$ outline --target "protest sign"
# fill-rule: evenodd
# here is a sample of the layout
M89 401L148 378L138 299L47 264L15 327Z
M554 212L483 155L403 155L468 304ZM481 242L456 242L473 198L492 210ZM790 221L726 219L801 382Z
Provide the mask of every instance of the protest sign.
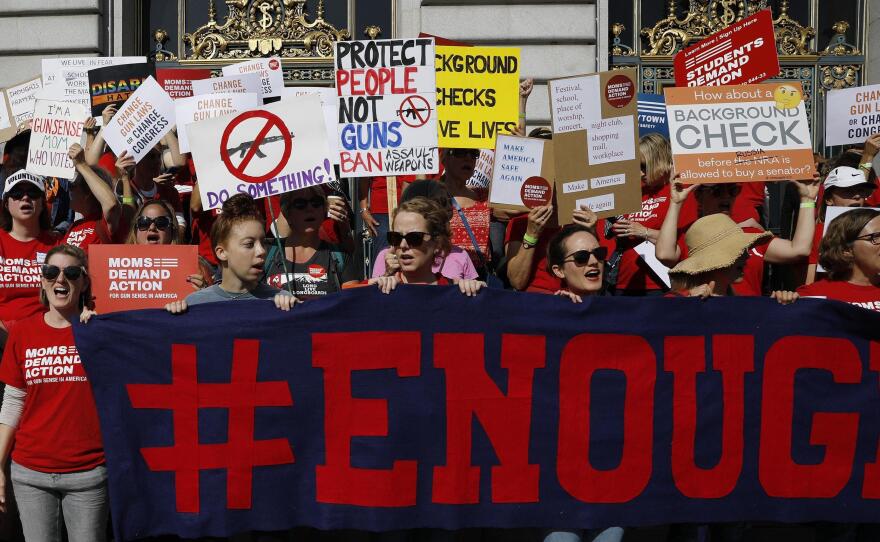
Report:
M519 87L520 49L497 47L468 47L436 46L437 109L440 146L444 148L479 148L494 149L496 136L503 133L515 134L519 121Z
M0 105L0 142L8 141L16 134L18 126L33 118L35 103L38 95L42 89L42 77L36 77L3 89L3 99Z
M824 145L828 146L845 145L856 143L863 143L869 136L880 133L880 84L860 87L832 90L827 93L826 104L825 137Z
M87 110L78 104L65 102L37 100L35 108L28 151L27 170L38 175L71 179L76 175L74 165L68 155L69 148L75 143L81 143L84 123L88 116Z
M401 286L387 296L371 286L308 302L287 313L276 309L270 301L198 305L179 316L156 310L97 315L86 325L74 324L73 333L94 393L106 457L115 541L174 534L186 539L229 536L246 531L283 531L293 527L372 530L547 527L566 530L679 523L749 522L876 522L880 479L877 457L880 409L877 379L879 314L842 303L807 299L785 307L768 298L642 299L596 296L581 305L546 296L487 289L470 298L451 287Z
M180 152L185 153L191 152L187 128L189 124L211 118L219 117L259 107L261 105L259 96L254 93L219 93L187 97L175 101L175 116L177 124L177 134Z
M281 100L283 101L288 98L294 98L307 95L317 95L320 99L325 121L325 125L328 131L328 145L331 156L331 161L336 165L340 164L339 143L338 139L333 133L338 122L338 98L335 88L329 87L285 87L282 93Z
M555 178L554 171L553 144L551 140L505 135L498 135L494 158L494 164L489 193L489 202L491 207L525 212L534 207L548 204L552 199L552 189Z
M208 69L168 68L156 68L156 80L171 98L176 100L182 98L193 96L192 81L210 78L212 71Z
M681 87L665 89L667 111L675 169L684 183L705 183L798 180L811 180L815 167L810 133L800 83L788 82L769 84L711 87Z
M91 244L89 248L89 273L92 283L92 292L95 297L96 308L101 314L119 311L163 307L168 303L181 300L195 291L188 279L189 275L200 273L198 262L198 247L194 245L143 245Z
M200 95L216 93L256 93L262 101L262 85L260 75L255 73L248 73L239 75L210 78L192 81L192 89L194 95Z
M199 173L199 188L204 209L220 208L223 202L235 193L248 193L256 199L335 181L327 143L327 132L318 96L309 95L270 104L251 111L205 120L188 125L187 129L192 155Z
M753 15L731 25L701 40L696 44L676 54L673 60L676 86L685 87L730 85L758 83L779 74L780 70L773 23L770 9L763 9Z
M595 212L602 218L641 210L641 189L638 148L637 103L635 82L637 78L635 70L624 69L549 81L550 103L554 134L555 188L560 224L570 224L573 211L583 206Z
M638 110L638 125L640 137L652 133L659 133L668 139L669 135L666 110L664 97L661 95L639 93L637 106Z
M169 132L175 124L174 109L174 102L152 77L148 77L117 112L103 132L105 140L117 156L126 150L137 162Z
M60 58L42 59L42 68L43 84L47 94L42 97L54 100L73 102L78 103L90 110L90 99L88 75L88 71L98 67L148 62L146 57L75 57L73 58ZM98 123L103 123L99 116Z
M89 70L88 75L91 113L93 117L101 116L104 109L111 104L119 106L127 100L147 77L155 76L155 65L151 63L134 63L124 65L100 67Z
M494 159L495 155L494 150L484 149L480 149L480 154L476 161L474 171L471 177L466 182L466 186L473 188L487 189L489 186L494 165Z
M437 128L436 83L434 65L434 43L432 39L410 39L343 42L336 42L335 73L339 115L336 129L337 143L340 149L340 164L342 176L361 177L436 173L439 168Z
M224 76L231 77L238 75L253 73L259 74L260 78L262 97L266 98L281 97L284 87L284 77L280 58L278 56L269 58L251 60L223 67L222 72Z

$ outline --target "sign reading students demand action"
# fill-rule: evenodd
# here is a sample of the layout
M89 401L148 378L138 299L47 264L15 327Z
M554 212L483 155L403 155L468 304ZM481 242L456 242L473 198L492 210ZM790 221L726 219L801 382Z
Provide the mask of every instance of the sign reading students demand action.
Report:
M336 88L338 95L339 126L337 130L341 172L347 177L363 177L381 175L432 174L439 171L435 72L433 64L434 55L434 39L421 39L336 42Z
M440 146L444 148L471 148L494 149L497 135L515 133L518 124L519 108L519 82L520 52L519 48L438 46L436 58L437 82L437 107L439 119Z
M682 87L665 89L670 138L675 168L684 183L707 183L794 180L807 180L813 178L814 162L810 133L800 83L770 84L713 87Z

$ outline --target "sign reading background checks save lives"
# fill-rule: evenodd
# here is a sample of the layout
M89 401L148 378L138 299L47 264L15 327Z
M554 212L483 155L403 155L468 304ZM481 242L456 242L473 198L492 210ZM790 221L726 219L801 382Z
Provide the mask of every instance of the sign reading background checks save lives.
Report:
M429 38L402 40L384 40L337 42L335 46L336 89L338 94L338 123L337 132L342 176L363 177L382 175L431 174L439 171L435 70L433 64L434 56L434 40Z
M573 211L583 206L597 213L600 218L641 210L641 191L639 161L637 145L638 136L636 86L637 75L633 68L553 80L549 82L551 111L553 124L556 185L556 196L560 224L571 224Z
M671 146L675 168L684 183L707 183L794 180L810 180L814 174L814 160L810 133L800 83L732 86L665 88Z
M308 95L266 105L261 108L189 124L187 130L194 161L199 174L199 188L204 209L219 208L232 194L247 193L256 199L334 181L334 174L327 143L327 135L319 96Z

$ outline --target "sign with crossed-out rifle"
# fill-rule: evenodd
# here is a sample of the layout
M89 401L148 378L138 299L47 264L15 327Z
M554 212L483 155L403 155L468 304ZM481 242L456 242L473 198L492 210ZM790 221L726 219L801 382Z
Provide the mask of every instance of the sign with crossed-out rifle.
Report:
M187 126L189 141L199 180L199 187L204 209L219 208L225 200L237 193L247 193L256 198L280 194L335 180L327 138L327 131L319 97L308 95L246 111L193 123Z

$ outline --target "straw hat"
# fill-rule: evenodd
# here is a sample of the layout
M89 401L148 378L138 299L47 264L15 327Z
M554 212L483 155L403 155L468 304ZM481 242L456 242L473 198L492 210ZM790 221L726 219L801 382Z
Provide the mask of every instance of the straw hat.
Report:
M673 268L668 272L694 275L732 266L744 252L762 240L772 237L771 232L751 233L745 233L728 215L717 213L698 219L687 231L685 239L688 250L688 257Z

